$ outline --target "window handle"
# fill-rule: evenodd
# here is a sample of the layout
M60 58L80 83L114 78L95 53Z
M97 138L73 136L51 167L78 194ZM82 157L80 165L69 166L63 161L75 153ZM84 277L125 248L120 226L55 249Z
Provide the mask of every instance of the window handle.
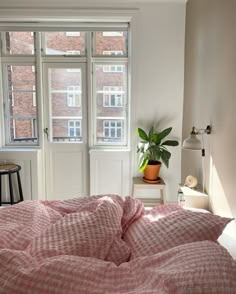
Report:
M44 128L44 132L46 135L47 136L47 140L49 140L49 135L48 128Z

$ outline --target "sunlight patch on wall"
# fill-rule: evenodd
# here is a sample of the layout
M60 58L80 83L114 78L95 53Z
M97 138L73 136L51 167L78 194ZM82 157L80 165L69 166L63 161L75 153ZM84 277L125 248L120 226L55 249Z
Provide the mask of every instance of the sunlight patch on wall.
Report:
M231 217L233 216L223 187L214 162L212 156L210 156L210 172L209 193L210 203L213 213L223 216Z
M210 160L210 180L209 191L210 203L212 208L212 212L215 214L226 217L232 217L233 219L233 214L231 210L224 190L214 162L211 155ZM224 246L235 259L236 257L236 220L232 220L226 227L222 234L218 240L220 244Z

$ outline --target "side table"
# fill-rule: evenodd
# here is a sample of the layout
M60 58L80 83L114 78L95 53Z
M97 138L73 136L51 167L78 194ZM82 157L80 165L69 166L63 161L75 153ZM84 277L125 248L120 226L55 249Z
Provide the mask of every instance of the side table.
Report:
M209 198L207 194L202 192L199 188L190 188L186 186L182 185L179 185L178 198L178 204L185 208L191 208L204 209L208 210L209 206Z
M150 183L150 184L143 181L142 177L134 177L133 180L133 193L132 193L134 197L139 199L143 201L145 206L154 206L160 204L164 204L166 201L166 185L163 179L160 179L160 182L154 184ZM158 196L159 193L159 198Z

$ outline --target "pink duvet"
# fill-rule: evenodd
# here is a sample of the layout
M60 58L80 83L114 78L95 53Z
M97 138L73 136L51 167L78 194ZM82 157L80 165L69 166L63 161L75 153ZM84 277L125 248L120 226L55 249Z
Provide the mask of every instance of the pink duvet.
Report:
M20 293L24 294L51 293L87 293L121 293L217 293L221 294L236 293L236 264L226 250L215 242L207 240L196 241L178 245L158 253L145 255L130 259L132 255L132 244L126 241L126 235L135 223L145 217L142 203L130 197L122 198L115 195L102 195L61 201L26 201L13 206L0 209L0 293ZM135 236L136 229L132 234L132 241ZM169 212L170 207L162 207ZM172 213L178 213L178 209ZM140 238L140 232L136 235ZM149 235L143 234L144 238Z

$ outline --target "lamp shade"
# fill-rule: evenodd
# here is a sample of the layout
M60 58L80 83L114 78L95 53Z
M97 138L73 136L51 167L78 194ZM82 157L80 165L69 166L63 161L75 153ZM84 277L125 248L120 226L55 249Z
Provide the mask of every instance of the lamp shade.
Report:
M196 150L200 150L202 149L202 145L201 141L197 138L196 134L191 133L183 142L183 146L182 144L183 149Z

